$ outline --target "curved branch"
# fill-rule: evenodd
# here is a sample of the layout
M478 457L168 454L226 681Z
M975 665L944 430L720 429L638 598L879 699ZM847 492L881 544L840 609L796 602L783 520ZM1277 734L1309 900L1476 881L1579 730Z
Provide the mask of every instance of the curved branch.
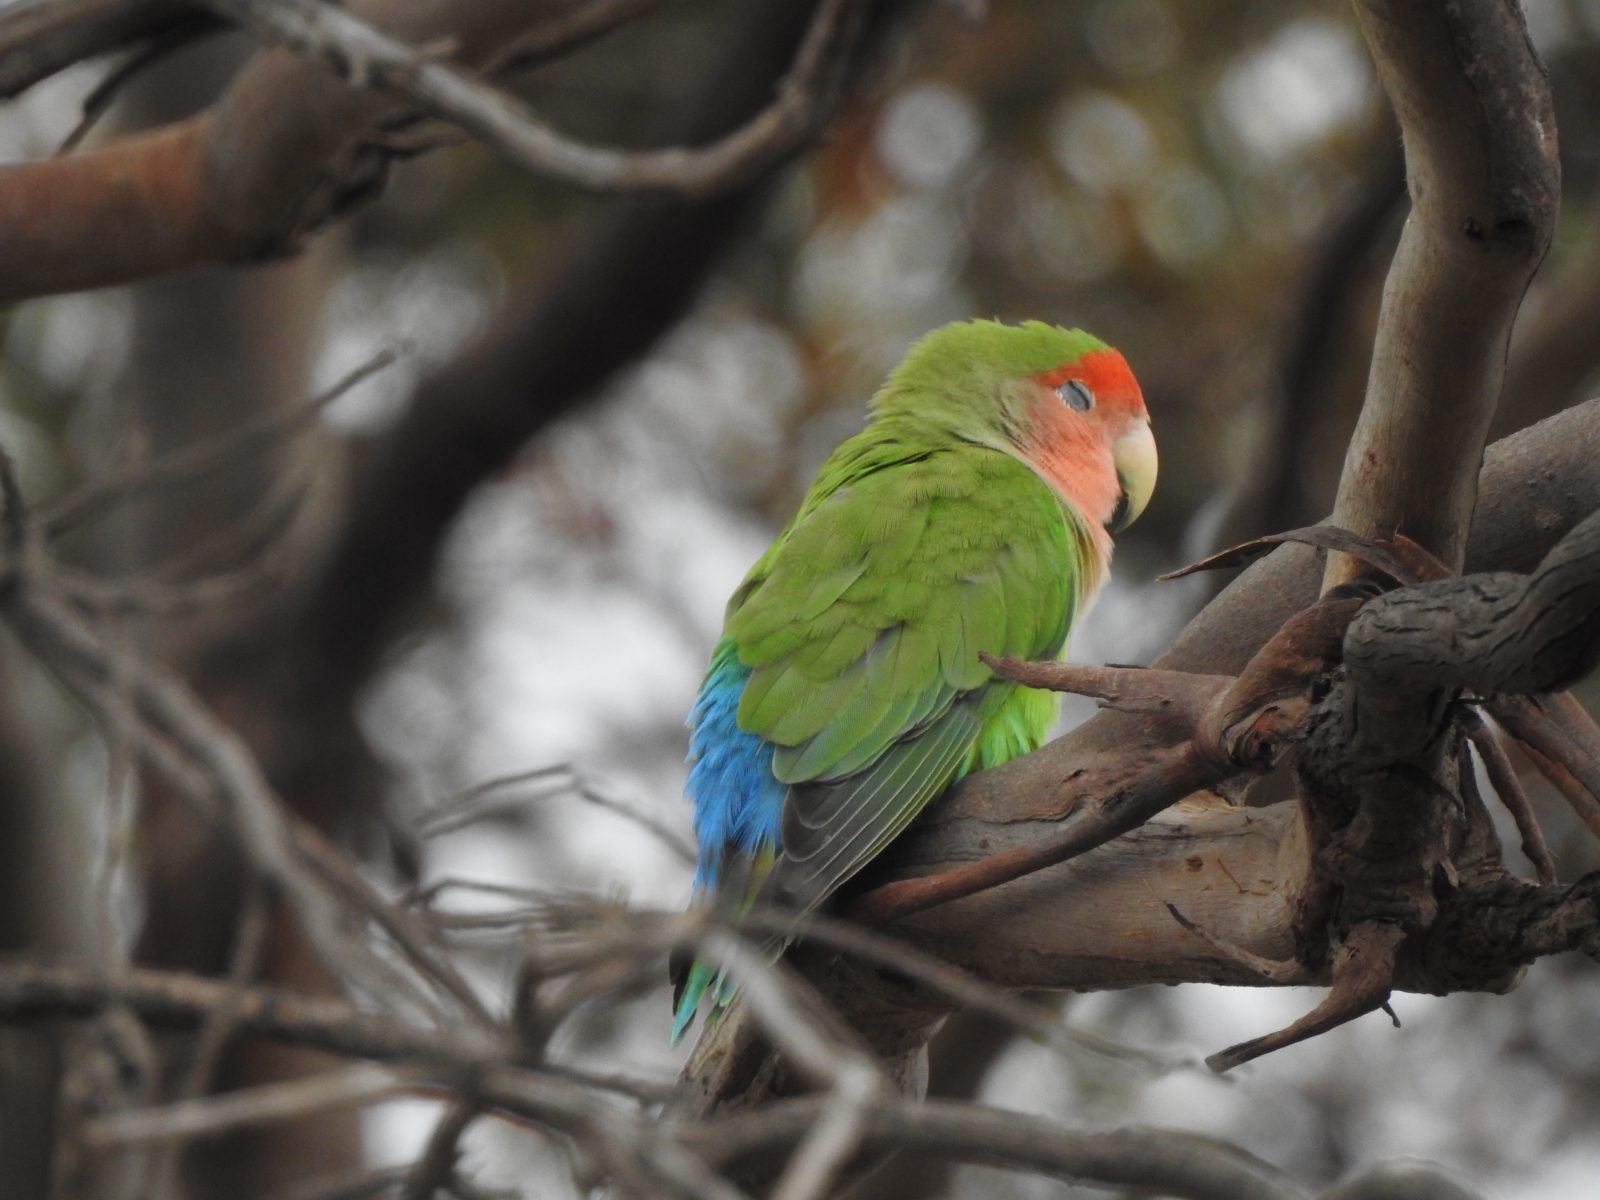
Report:
M1559 202L1556 126L1547 79L1533 49L1519 6L1502 0L1470 0L1448 5L1417 5L1398 0L1360 0L1355 9L1402 128L1412 209L1387 279L1364 405L1345 462L1332 521L1361 535L1381 536L1402 530L1457 570L1461 567L1487 428L1500 394L1512 321L1552 235ZM1328 568L1328 586L1352 577L1361 569L1349 559L1335 559Z
M1322 1200L1478 1200L1480 1193L1473 1191L1436 1168L1417 1162L1380 1163L1323 1193Z
M1530 574L1494 573L1432 582L1388 593L1369 602L1352 622L1345 639L1345 660L1361 688L1374 694L1401 691L1420 707L1422 694L1434 689L1467 690L1483 695L1505 692L1527 694L1558 691L1587 675L1600 660L1600 514L1600 509L1569 532Z
M825 119L862 21L862 0L824 0L798 52L793 70L780 83L775 101L742 126L705 147L631 151L588 145L569 139L542 121L522 102L448 64L430 60L421 48L401 42L339 8L308 0L207 0L214 8L237 19L272 40L335 65L354 87L374 86L391 91L470 132L514 164L534 174L593 192L642 191L701 197L747 181L801 146Z

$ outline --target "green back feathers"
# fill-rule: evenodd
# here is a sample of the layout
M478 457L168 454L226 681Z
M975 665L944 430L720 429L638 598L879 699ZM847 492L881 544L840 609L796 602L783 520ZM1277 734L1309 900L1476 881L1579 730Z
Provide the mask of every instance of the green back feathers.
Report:
M1101 565L1079 520L1026 465L1006 453L930 431L924 420L881 410L879 418L830 457L793 522L753 569L730 603L725 630L750 673L738 710L739 726L775 744L773 772L791 787L784 811L781 857L770 889L791 906L813 906L883 848L932 799L968 770L1002 761L1038 745L1054 717L1055 697L1020 692L980 662L978 651L1034 658L1058 655L1072 618L1098 582Z
M790 524L751 570L728 605L724 634L695 710L691 777L703 874L735 912L761 900L804 911L818 904L884 848L928 803L970 770L997 765L1040 746L1057 714L1059 697L998 677L980 660L980 652L1036 659L1061 655L1073 621L1102 582L1110 552L1107 490L1121 484L1123 431L1101 422L1086 431L1049 404L1035 378L1058 390L1068 364L1107 382L1100 399L1120 400L1136 435L1143 402L1122 360L1092 335L1033 321L1015 327L979 320L943 327L916 344L873 397L871 424L830 455ZM734 986L708 963L696 963L676 1004L675 1041L709 992L720 1009ZM1155 469L1153 448L1132 463Z

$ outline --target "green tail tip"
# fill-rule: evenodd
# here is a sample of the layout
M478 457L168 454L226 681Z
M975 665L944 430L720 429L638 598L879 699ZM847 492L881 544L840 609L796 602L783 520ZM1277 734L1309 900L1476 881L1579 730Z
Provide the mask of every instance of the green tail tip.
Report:
M706 1019L708 1027L716 1021L737 995L738 987L728 976L725 969L718 969L702 960L693 964L678 1000L670 1039L671 1045L676 1046L690 1026L708 991L712 1000Z
M713 969L710 964L697 960L693 964L678 999L670 1040L673 1046L677 1045L692 1023L704 996L713 978Z

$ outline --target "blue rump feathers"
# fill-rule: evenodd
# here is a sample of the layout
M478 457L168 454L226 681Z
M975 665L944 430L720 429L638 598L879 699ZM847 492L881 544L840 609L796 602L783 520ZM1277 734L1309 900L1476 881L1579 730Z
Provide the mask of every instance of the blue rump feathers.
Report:
M782 805L788 787L775 778L772 769L773 745L739 727L735 715L751 670L739 662L734 642L725 638L718 644L690 719L690 770L685 790L695 807L694 824L700 851L695 887L705 893L717 888L724 855L730 851L752 858L761 850L778 848Z

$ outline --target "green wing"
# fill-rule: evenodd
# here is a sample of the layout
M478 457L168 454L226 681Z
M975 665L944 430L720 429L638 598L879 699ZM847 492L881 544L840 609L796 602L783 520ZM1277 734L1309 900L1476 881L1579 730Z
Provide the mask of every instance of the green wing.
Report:
M737 714L740 726L775 744L773 771L789 788L782 817L782 854L765 889L769 896L801 909L815 905L870 860L967 767L983 729L1016 689L980 663L978 651L1038 658L1059 654L1084 581L1086 537L1076 536L1058 499L1028 468L1008 455L967 444L933 452L899 440L880 423L836 451L793 524L752 571L731 604L726 627L750 673Z

